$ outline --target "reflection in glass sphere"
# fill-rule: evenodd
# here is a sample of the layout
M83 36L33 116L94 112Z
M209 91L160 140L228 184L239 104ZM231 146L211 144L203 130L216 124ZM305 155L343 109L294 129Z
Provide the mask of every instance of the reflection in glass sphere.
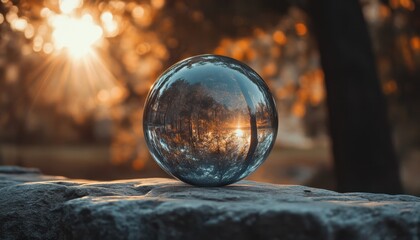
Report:
M187 183L200 186L220 186L233 183L249 175L267 158L276 138L278 122L274 100L267 86L258 74L249 67L238 61L227 57L212 55L201 55L186 59L174 65L161 75L151 89L147 98L144 111L143 124L146 141L153 157L160 166L169 174Z

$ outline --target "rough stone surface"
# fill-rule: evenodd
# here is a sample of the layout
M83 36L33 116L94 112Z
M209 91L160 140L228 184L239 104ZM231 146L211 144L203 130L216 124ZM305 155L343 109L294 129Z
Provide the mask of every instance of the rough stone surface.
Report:
M226 187L208 188L193 187L171 179L143 179L103 182L67 179L62 177L45 176L34 170L11 167L0 167L0 239L231 239L397 239L420 239L420 198L407 195L393 195L362 193L353 193L341 194L336 192L300 186L278 185L244 181Z

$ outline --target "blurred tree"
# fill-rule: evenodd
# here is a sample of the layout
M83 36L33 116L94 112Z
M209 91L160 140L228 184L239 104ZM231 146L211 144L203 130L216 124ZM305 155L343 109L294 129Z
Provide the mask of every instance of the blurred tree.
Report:
M393 193L400 193L402 190L400 182L398 164L392 141L387 119L387 112L385 99L382 93L377 73L370 39L359 1L355 0L344 1L328 0L310 1L309 12L313 19L313 24L321 55L321 62L324 70L327 93L327 103L329 114L329 123L337 180L337 190L342 192L357 191Z

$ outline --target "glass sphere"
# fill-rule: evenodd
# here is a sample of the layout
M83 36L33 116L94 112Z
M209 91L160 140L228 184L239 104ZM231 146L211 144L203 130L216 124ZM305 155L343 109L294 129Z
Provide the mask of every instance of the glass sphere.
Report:
M146 142L153 158L166 172L178 179L190 184L200 186L220 186L230 184L244 178L254 171L267 157L276 139L278 123L277 114L274 100L266 84L256 72L246 65L234 59L222 56L212 55L201 55L186 59L175 64L162 74L152 87L146 100L143 118L143 125Z

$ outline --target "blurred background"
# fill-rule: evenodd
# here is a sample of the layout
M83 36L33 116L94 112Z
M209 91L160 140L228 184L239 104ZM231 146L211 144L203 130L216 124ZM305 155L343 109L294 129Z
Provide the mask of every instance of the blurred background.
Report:
M15 165L40 168L44 173L69 177L105 180L125 178L162 177L167 176L152 160L144 142L142 128L142 114L145 97L152 84L164 70L179 60L198 54L211 53L229 56L246 63L259 73L268 84L276 100L279 117L279 131L275 147L266 162L247 179L276 183L300 184L331 189L335 188L326 120L324 78L310 20L304 10L306 1L246 1L234 0L221 3L217 1L151 0L124 1L74 0L1 0L0 7L0 165ZM362 10L370 32L383 91L387 98L392 133L401 167L401 177L406 192L420 195L420 9L420 2L412 0L361 0Z

